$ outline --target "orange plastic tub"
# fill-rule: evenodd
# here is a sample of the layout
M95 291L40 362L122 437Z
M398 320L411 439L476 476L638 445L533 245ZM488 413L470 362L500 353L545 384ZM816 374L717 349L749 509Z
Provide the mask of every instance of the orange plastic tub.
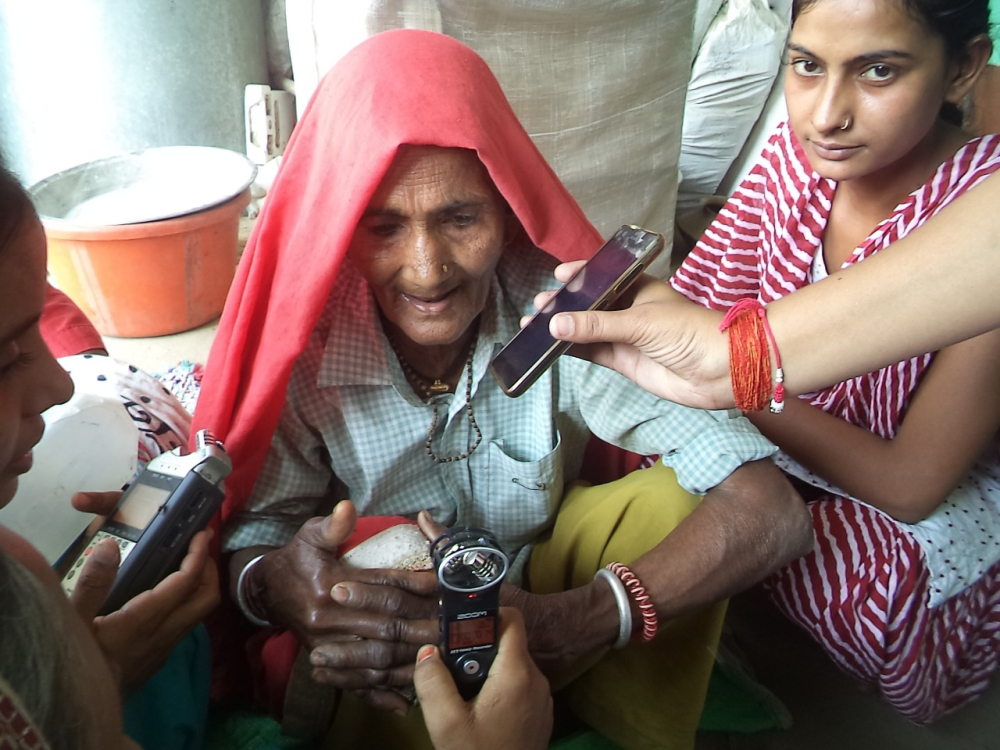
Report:
M239 218L251 199L249 189L213 208L175 218L144 223L94 227L72 227L62 222L44 223L48 242L48 265L56 285L80 306L103 335L122 337L149 337L175 333L198 327L216 318L221 312L236 269Z

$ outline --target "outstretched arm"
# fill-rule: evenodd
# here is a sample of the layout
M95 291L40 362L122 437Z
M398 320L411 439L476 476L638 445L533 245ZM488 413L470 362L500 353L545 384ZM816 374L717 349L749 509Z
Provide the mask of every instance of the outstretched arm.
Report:
M934 351L1000 326L1000 306L997 302L995 280L1000 270L1000 216L1000 179L994 176L962 196L919 229L853 269L845 270L769 306L769 316L786 364L786 383L798 392L817 388L929 351ZM815 328L836 319L839 336L817 336Z
M995 280L1000 274L1000 178L993 176L963 195L920 228L870 259L768 305L768 316L782 356L786 388L794 394L826 386L927 351L933 351L1000 326L1000 305L996 300ZM551 322L552 335L564 340L590 344L608 342L616 346L587 347L585 356L618 370L658 395L694 406L721 408L732 405L726 337L717 330L722 316L681 300L662 283L648 279L631 308L621 311L559 314ZM573 267L560 267L559 278L568 278Z
M924 519L947 498L996 433L1000 422L1000 392L995 385L1000 374L1000 329L951 346L938 353L923 378L893 439L885 439L863 427L854 425L796 399L791 399L782 415L759 412L748 416L765 435L800 463L839 488L908 524Z

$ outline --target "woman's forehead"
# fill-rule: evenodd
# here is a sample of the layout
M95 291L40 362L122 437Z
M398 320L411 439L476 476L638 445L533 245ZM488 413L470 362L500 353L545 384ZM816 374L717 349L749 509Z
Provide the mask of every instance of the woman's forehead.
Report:
M430 145L421 145L401 144L382 182L397 180L402 176L431 172L439 172L454 176L461 176L471 179L477 179L492 184L486 170L475 151L471 149Z
M432 146L415 146L405 145L400 147L392 163L369 202L369 208L379 208L398 202L414 192L437 194L443 201L466 200L471 198L490 199L498 198L498 193L486 169L474 151L467 149Z
M899 0L821 0L810 4L800 12L790 34L793 39L808 33L812 42L842 45L852 42L856 45L874 45L874 50L893 46L902 40L923 41L932 32Z

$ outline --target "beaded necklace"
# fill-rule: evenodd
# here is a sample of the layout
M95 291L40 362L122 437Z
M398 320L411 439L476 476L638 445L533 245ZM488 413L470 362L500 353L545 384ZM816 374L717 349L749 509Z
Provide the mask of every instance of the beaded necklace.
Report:
M476 435L474 443L464 452L458 455L441 457L434 452L432 444L439 418L438 403L433 397L449 391L451 386L437 378L430 385L415 371L401 353L393 337L387 334L387 338L407 379L413 381L423 391L425 402L433 405L432 419L424 444L426 454L437 463L447 463L460 461L469 457L482 442L482 432L477 423L472 407L473 361L476 339L471 342L464 368L467 374L465 394L466 398L466 410L469 423Z

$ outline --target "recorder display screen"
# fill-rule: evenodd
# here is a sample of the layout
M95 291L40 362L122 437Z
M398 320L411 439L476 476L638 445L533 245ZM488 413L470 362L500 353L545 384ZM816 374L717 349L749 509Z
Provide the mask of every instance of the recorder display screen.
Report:
M149 524L171 493L171 489L154 487L146 484L135 484L131 489L126 499L116 511L111 520L140 531L144 530Z
M451 621L448 629L449 635L448 650L454 651L490 645L494 644L495 626L495 618L490 616Z

